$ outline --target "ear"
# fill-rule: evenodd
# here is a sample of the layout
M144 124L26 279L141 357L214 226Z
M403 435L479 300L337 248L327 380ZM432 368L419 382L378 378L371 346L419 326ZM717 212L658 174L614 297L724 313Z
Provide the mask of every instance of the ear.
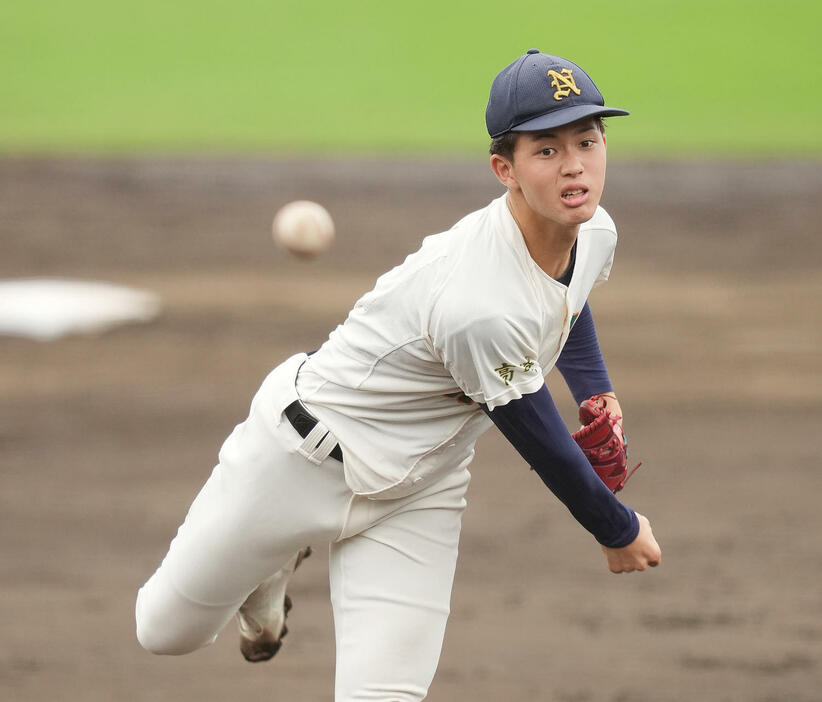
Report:
M498 180L506 187L510 189L516 186L517 182L513 174L513 164L506 158L498 154L492 154L490 160L491 168Z

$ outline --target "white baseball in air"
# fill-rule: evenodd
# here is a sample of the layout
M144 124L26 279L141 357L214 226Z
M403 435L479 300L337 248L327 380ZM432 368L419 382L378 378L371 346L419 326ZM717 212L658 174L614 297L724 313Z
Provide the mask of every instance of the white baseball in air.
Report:
M275 240L295 255L306 258L313 257L326 250L332 245L335 237L335 228L331 216L323 206L315 202L304 200L297 200L284 205L275 215L272 226L272 233Z

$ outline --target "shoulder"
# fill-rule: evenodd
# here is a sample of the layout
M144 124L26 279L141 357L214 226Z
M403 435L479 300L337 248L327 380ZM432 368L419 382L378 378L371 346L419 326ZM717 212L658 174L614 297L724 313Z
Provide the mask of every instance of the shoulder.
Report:
M404 261L380 276L371 291L362 296L355 306L358 311L370 310L382 305L397 305L401 308L414 308L424 317L446 289L457 289L461 296L471 295L471 288L480 281L489 277L489 271L478 270L482 266L483 252L487 250L487 232L494 229L488 222L493 218L494 201L487 206L463 217L448 230L426 236L418 250L408 255Z
M480 293L485 293L497 286L504 287L511 284L510 277L522 278L524 272L524 245L507 208L505 195L494 200L486 207L470 214L462 219L447 233L450 262L453 266L454 280L461 290L476 288Z
M529 279L523 265L522 254L512 242L512 235L507 226L505 198L501 196L482 209L471 213L460 220L449 231L426 238L424 245L437 250L441 256L444 275L436 297L443 296L459 307L473 309L482 301L482 307L505 301L506 296L503 291L516 289L520 283L527 285Z
M500 216L500 207L504 206L502 197L494 200L484 207L468 214L457 221L449 230L426 238L433 245L435 244L454 258L466 253L480 256L483 248L487 246L488 242L498 236Z
M493 211L496 200L485 207L465 215L448 229L440 232L427 235L422 241L420 249L409 255L400 267L412 269L436 261L447 259L446 266L451 269L458 264L463 256L475 249L480 248L483 237L493 228L489 223L493 218Z

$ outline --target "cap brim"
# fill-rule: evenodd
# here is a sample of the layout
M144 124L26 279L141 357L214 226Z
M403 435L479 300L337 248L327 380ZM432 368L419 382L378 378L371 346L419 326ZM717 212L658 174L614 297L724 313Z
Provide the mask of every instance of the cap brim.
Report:
M538 131L563 126L588 117L604 117L629 115L629 111L597 105L578 105L561 109L529 120L511 128L510 131Z

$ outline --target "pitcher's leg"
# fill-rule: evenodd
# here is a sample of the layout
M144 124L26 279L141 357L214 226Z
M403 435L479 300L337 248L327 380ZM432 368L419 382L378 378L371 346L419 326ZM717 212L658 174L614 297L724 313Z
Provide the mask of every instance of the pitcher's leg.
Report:
M138 592L135 611L137 637L143 648L155 654L182 655L211 644L236 611L237 607L232 605L211 606L195 602L179 593L168 577L168 572L161 567Z
M330 565L331 592L336 632L336 702L370 701L411 702L425 698L439 661L447 618L450 611L450 598L457 555L461 516L464 506L464 487L427 503L423 500L389 516L371 528L331 546Z
M274 441L268 424L257 421L253 413L247 422L235 429L220 451L220 462L193 503L160 568L139 591L136 608L137 634L142 646L156 653L182 654L211 643L247 597L262 582L288 561L302 547L336 538L350 497L339 462L328 459L321 465L312 464ZM289 425L276 431L294 431Z

